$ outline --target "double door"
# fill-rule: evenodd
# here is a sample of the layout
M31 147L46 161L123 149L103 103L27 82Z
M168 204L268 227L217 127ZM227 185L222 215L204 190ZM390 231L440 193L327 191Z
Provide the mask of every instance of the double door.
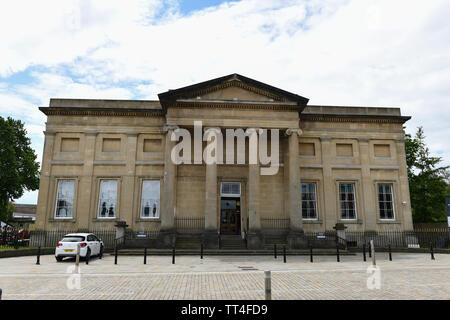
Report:
M240 205L240 198L221 198L221 204L220 229L220 233L224 235L240 235L240 222L241 218Z

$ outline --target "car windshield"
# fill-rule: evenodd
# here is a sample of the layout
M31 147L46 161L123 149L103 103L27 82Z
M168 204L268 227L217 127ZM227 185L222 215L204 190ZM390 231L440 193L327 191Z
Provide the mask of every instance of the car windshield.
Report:
M85 237L83 236L68 236L64 237L61 241L62 242L80 242L85 240Z

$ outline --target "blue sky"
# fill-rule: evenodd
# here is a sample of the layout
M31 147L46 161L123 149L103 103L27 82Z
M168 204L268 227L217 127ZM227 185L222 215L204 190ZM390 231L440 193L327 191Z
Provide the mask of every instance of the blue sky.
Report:
M358 106L388 106L401 107L402 113L414 117L407 124L407 132L414 132L419 125L423 126L432 154L443 157L444 163L450 165L450 146L446 141L450 134L450 89L450 22L450 2L443 0L426 1L418 0L258 0L227 1L149 0L45 0L39 1L17 0L13 2L0 1L0 112L0 116L10 116L23 120L40 162L42 154L46 118L36 107L48 105L50 98L155 99L160 92L236 72L309 98L311 104ZM37 203L37 192L27 192L18 203Z

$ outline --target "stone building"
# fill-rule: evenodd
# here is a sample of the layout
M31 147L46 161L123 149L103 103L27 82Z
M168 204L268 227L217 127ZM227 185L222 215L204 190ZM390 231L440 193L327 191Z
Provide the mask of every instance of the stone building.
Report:
M344 223L348 231L381 231L398 230L409 231L413 229L407 176L403 125L410 117L401 116L400 108L323 106L309 105L306 98L237 74L219 78L159 94L159 101L118 100L50 99L50 106L39 108L47 117L36 225L36 230L91 230L111 228L119 221L125 221L131 233L146 235L153 231L158 235L158 245L170 246L176 238L190 233L202 237L207 247L217 247L220 236L231 235L247 239L249 249L261 247L270 234L280 234L287 238L291 247L304 246L303 233L332 231L336 223ZM194 121L201 121L202 133L209 128L218 128L223 135L223 148L232 144L225 138L227 129L279 129L279 168L275 174L263 175L261 171L268 163L250 163L250 137L245 140L245 162L207 164L193 154L190 163L175 164L170 154L179 141L171 141L172 134L180 128L196 136ZM195 140L190 144L204 151L210 141L200 141L200 147ZM240 155L237 142L231 160L236 160ZM276 141L267 133L269 151Z

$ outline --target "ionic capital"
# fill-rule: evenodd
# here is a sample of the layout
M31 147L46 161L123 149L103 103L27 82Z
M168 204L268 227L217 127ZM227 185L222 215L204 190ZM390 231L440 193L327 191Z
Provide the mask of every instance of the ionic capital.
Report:
M288 136L292 136L290 135L297 134L299 136L300 136L304 133L303 132L300 128L290 128L286 130L285 133Z

